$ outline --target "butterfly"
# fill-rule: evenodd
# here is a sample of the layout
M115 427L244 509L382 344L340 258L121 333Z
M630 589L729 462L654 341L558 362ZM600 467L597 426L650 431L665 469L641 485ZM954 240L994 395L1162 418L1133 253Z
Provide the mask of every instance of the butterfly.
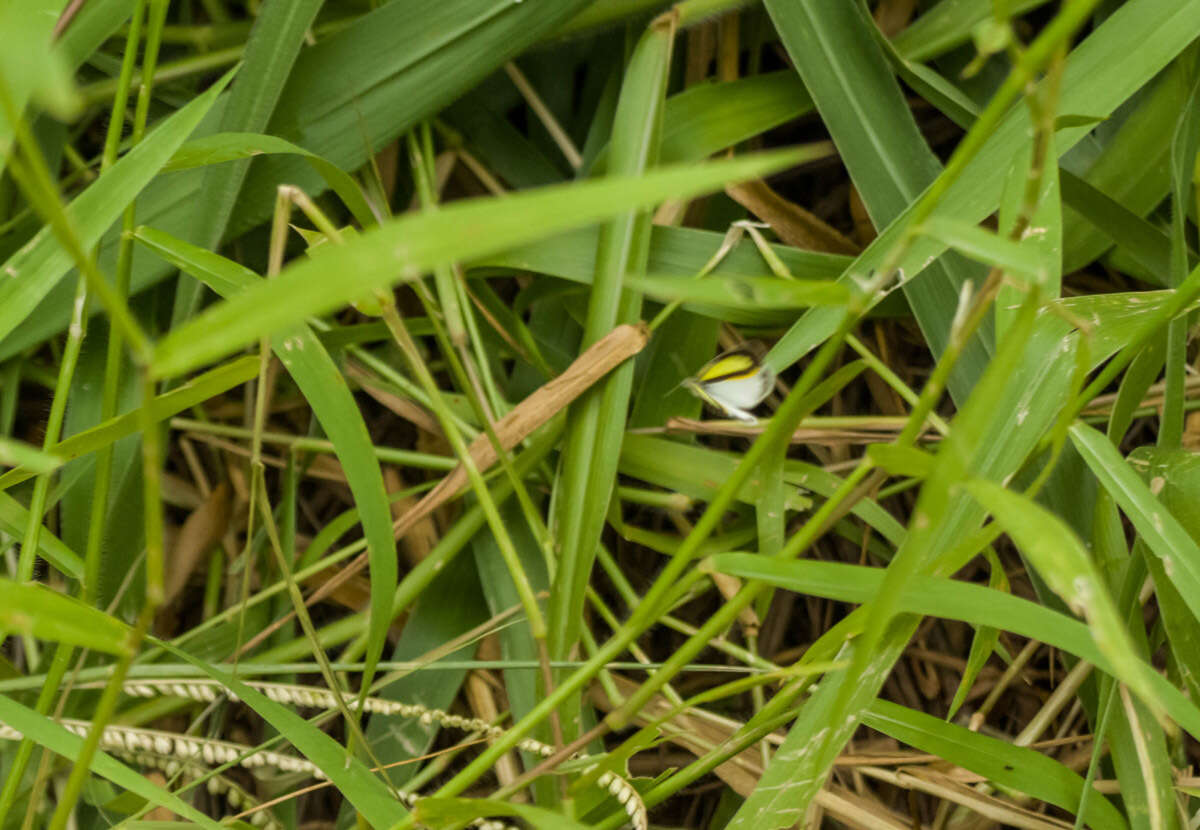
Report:
M683 385L708 405L729 417L751 424L757 423L757 418L748 411L758 405L767 397L774 385L775 375L769 366L764 365L750 348L741 347L719 355L700 369L694 376L684 380Z

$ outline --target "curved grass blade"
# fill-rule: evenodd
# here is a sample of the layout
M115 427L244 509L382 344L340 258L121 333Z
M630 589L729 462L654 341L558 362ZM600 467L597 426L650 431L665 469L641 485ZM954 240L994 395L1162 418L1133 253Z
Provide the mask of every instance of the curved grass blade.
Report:
M902 613L933 616L980 625L989 625L1027 637L1038 639L1076 655L1116 677L1117 671L1087 625L1064 614L1029 600L980 585L924 575L913 578L903 593L896 598ZM878 596L884 585L884 569L813 560L782 561L744 553L727 553L709 557L710 567L735 576L760 580L797 593L833 599L845 602L868 603ZM1172 718L1191 733L1200 728L1200 709L1169 681L1144 662L1138 661L1138 670Z
M165 173L248 159L266 154L300 155L321 176L327 186L336 193L362 227L369 227L378 224L375 215L363 196L360 188L351 176L327 160L279 137L257 133L239 132L222 132L194 139L181 146L161 171ZM239 164L232 164L229 169L237 168Z
M1164 568L1193 615L1200 621L1200 547L1183 526L1154 495L1150 488L1103 434L1084 424L1078 423L1070 428L1069 434L1073 444L1105 490L1111 495L1129 519L1151 552L1162 560Z
M863 716L865 724L915 748L982 775L1003 788L1050 803L1069 811L1076 810L1083 794L1084 780L1067 766L1034 750L1014 745L955 725L929 715L883 700L876 700ZM1124 830L1129 827L1125 819L1107 798L1097 793L1091 793L1082 816L1089 827Z
M985 506L1016 544L1052 590L1060 596L1072 610L1086 617L1090 631L1100 651L1107 657L1116 677L1136 692L1160 717L1166 706L1147 677L1148 669L1139 657L1120 613L1103 577L1092 561L1082 542L1061 519L1023 494L1015 493L989 481L973 480L964 485L975 499Z
M370 556L370 613L367 651L364 657L364 686L369 684L385 644L398 577L396 553L389 502L372 441L357 404L335 362L308 325L299 322L272 335L272 349L297 384L335 448L357 506ZM154 229L139 228L134 237L175 266L202 281L223 297L237 296L239 292L263 282L256 274L232 261Z

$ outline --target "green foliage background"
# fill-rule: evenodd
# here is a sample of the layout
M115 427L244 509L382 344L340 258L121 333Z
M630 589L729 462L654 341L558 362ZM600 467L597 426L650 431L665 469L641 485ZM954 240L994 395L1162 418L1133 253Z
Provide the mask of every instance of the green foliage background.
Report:
M460 827L487 816L542 827L1024 827L1179 828L1196 826L1200 605L1190 328L1200 290L1196 245L1200 0L761 0L389 0L11 0L0 7L0 623L0 827L159 827L166 813L211 828L222 815L274 826ZM497 442L506 414L620 325L649 321L649 344L482 468L472 442ZM680 383L724 346L756 338L779 384L755 428L696 423L702 407ZM461 463L469 484L431 518L395 534L394 521ZM776 209L747 204L745 182L777 192ZM334 788L298 796L313 775Z

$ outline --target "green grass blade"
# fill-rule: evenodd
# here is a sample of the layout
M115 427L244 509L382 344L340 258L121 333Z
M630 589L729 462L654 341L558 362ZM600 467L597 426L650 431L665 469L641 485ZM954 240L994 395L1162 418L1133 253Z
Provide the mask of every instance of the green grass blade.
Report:
M158 397L151 403L151 413L156 422L161 422L201 402L248 381L257 372L259 359L255 356L246 356L217 367ZM140 431L139 412L133 411L116 417L104 423L66 438L54 447L54 453L67 460L73 459ZM0 476L0 491L32 477L34 473L18 467Z
M812 111L812 101L799 78L791 70L752 76L728 82L697 84L667 99L663 115L663 128L660 151L660 164L700 160ZM599 151L590 171L595 176L608 168L608 145Z
M402 804L393 797L381 780L343 746L312 724L282 705L273 701L228 673L162 641L155 641L155 645L166 650L177 658L193 666L222 685L274 727L307 758L319 767L329 779L371 826L380 830L390 827L408 814Z
M946 722L927 714L878 699L863 716L865 724L917 749L932 754L984 776L1004 789L1042 800L1072 812L1078 809L1085 781L1065 765L1036 751L1008 743ZM1122 830L1130 825L1106 797L1093 793L1088 800L1083 817L1089 827Z
M921 232L933 238L971 258L993 267L1007 270L1042 283L1048 276L1044 271L1041 257L1027 246L975 225L944 217L935 217L922 225Z
M37 583L20 583L6 579L0 579L0 629L7 633L18 633L56 642L62 642L122 656L128 653L129 628L126 624L77 600Z
M39 109L53 112L61 121L76 117L80 103L66 57L61 49L51 49L52 31L62 4L56 0L33 0L22 4L6 4L0 8L0 74L16 111L20 113L31 99ZM0 173L4 165L14 134L13 125L4 114L0 114Z
M148 778L126 766L105 753L97 751L91 761L91 770L121 787L144 798L151 803L165 808L208 830L226 830L223 825L207 817L179 797L152 783ZM4 695L0 695L0 721L16 729L26 737L69 760L77 760L85 739L70 732L51 719L39 714Z
M1115 668L1087 625L1064 614L1029 600L980 585L924 575L913 578L897 598L898 606L904 613L928 615L980 625L989 625L1027 637L1037 638L1082 658L1115 675ZM781 561L743 552L714 555L707 560L714 569L747 579L762 580L785 590L852 603L869 603L885 589L885 569L811 560ZM1157 698L1163 701L1167 713L1190 732L1200 728L1200 710L1168 680L1155 672L1149 664L1139 661L1137 672L1143 676ZM864 614L860 611L855 622L860 624Z
M631 361L618 368L569 407L560 476L556 484L554 524L559 560L552 582L547 615L547 646L551 659L565 659L577 646L582 630L586 591L613 493L635 369ZM646 180L662 173L645 173L656 161L676 28L673 17L657 18L641 36L626 67L612 130L609 183L644 175ZM618 213L601 229L596 256L596 269L588 304L581 349L592 345L619 324L636 322L641 315L642 297L624 283L627 274L644 270L649 254L651 215L635 209L650 205L629 205L626 212ZM577 704L572 702L561 719L569 737L575 737L582 727Z
M896 617L898 599L920 573L957 570L977 549L959 550L959 543L977 529L984 512L956 487L968 472L999 480L1017 471L1067 399L1069 377L1057 370L1064 341L1054 326L1033 327L1033 305L1028 306L1018 318L939 447L932 473L924 483L914 511L924 519L913 522L887 571L887 586L868 607L863 633L847 644L844 632L834 628L809 650L812 659L851 659L851 669L827 675L817 692L803 704L786 740L754 792L734 817L732 828L784 827L797 804L809 804L854 728L858 714L868 706L915 630L918 617ZM1067 340L1067 354L1074 354L1073 344ZM943 554L934 561L930 552Z
M819 305L847 305L852 294L845 286L835 282L788 280L769 277L721 275L707 277L698 280L656 276L632 276L626 279L626 285L661 300L678 300L709 306L721 313L731 309L754 312L763 310L804 308Z
M21 466L37 474L51 473L63 464L63 459L34 446L21 441L0 436L0 465L12 467Z
M583 228L529 244L519 246L475 260L472 265L479 267L489 266L528 270L583 284L591 284L595 269L595 253L599 232L597 228ZM647 272L664 276L695 277L721 246L723 234L696 229L656 226L652 229ZM803 280L834 280L851 261L850 257L807 251L784 245L772 245L771 249L780 259L795 278ZM752 242L747 240L734 247L713 271L714 275L740 275L766 273L767 264ZM788 325L794 318L794 314L762 308L749 315L734 309L718 310L708 306L687 304L688 310L734 323Z
M816 0L797 2L766 0L767 8L789 54L805 82L876 227L882 229L899 217L941 173L940 163L929 148L872 33L874 26L857 3L823 3ZM983 277L978 267L952 257L933 262L919 280L904 284L905 293L933 354L940 355L945 350L962 283ZM950 388L961 402L986 363L991 333L986 329L974 338L953 376Z
M1015 542L1049 587L1063 599L1072 610L1085 616L1098 647L1106 656L1117 677L1160 713L1167 707L1147 677L1146 666L1140 659L1106 582L1092 561L1082 542L1062 520L1024 495L1012 492L988 481L976 480L965 485L973 497L985 506Z
M1152 78L1200 34L1200 0L1132 0L1121 6L1070 53L1064 73L1059 111L1107 116ZM957 180L950 184L939 204L937 214L972 222L981 221L998 207L1004 178L1017 148L1028 141L1030 126L1028 112L1021 106L1011 110ZM772 349L768 362L777 368L788 366L815 347L835 329L835 315L831 310L817 309L806 313ZM846 274L865 274L882 265L886 254L906 232L911 208L881 231L878 237L856 260ZM917 242L897 266L910 279L945 249L931 239ZM1060 156L1077 143L1089 129L1085 126L1060 129L1055 137Z
M463 798L427 798L421 800L415 810L416 819L431 827L451 827L482 817L511 816L523 819L532 826L546 830L585 830L588 826L548 809L495 799Z
M243 58L244 75L231 92L221 117L220 132L259 133L265 130L313 20L323 4L322 0L298 0L294 2L269 4L262 8L245 47ZM197 196L193 237L202 247L214 249L219 247L250 166L248 161L242 161L217 169L206 171ZM176 297L173 318L176 323L193 313L200 296L199 286L185 282L181 284Z
M1200 548L1180 523L1154 495L1150 488L1103 434L1084 424L1076 424L1070 428L1070 436L1073 444L1105 490L1109 492L1136 529L1139 535L1153 554L1163 560L1164 567L1194 616L1200 621Z
M42 557L62 573L78 580L83 577L83 562L80 556L46 528L42 528L38 537L38 556ZM23 537L30 520L28 509L7 493L0 492L0 528L17 538ZM36 474L36 470L30 470L30 474Z
M1092 141L1081 142L1075 150L1062 158L1064 197L1067 171L1083 180L1138 217L1143 217L1165 198L1170 188L1169 155L1174 128L1190 89L1190 72L1186 61L1176 61L1130 100L1134 110L1114 129L1096 131L1096 150ZM1110 246L1106 234L1111 235L1107 229L1097 229L1079 220L1080 216L1091 219L1078 205L1069 204L1064 207L1065 220L1063 259L1064 273L1075 271L1102 255ZM1137 175L1131 175L1131 159L1137 159ZM1160 274L1165 286L1165 268L1150 273Z
M493 0L462 0L453 4L437 4L422 0L400 0L384 4L302 54L296 62L266 132L296 142L344 169L358 168L376 151L443 107L532 44L553 32L591 0L562 0L549 9L526 3L497 3ZM319 181L302 164L278 158L264 159L253 165L230 226L233 235L271 216L275 185L288 182L314 192L320 189ZM414 20L421 20L421 37L396 39L395 32L407 30Z
M367 686L383 650L391 618L391 605L398 577L392 518L379 462L361 412L336 364L309 326L299 322L273 335L271 348L297 384L335 448L356 503L370 555L371 602L365 676ZM180 269L206 284L223 297L231 297L263 281L252 272L225 258L150 228L136 230L135 238Z
M970 40L975 27L995 15L994 4L989 0L961 0L957 2L943 2L935 5L919 17L896 36L893 41L897 49L911 60L921 61L934 57ZM1045 4L1048 0L1015 0L1007 4L1006 9L1009 14L1016 15Z
M237 162L259 156L273 154L296 155L305 159L321 177L329 188L336 192L361 226L366 227L376 224L375 216L354 179L329 161L290 142L270 135L242 132L222 132L190 140L179 148L161 171L165 173L232 162L226 169L235 170L240 166Z
M1063 199L1067 206L1077 212L1092 226L1135 258L1162 285L1166 285L1166 275L1169 269L1169 239L1164 232L1085 180L1061 168L1060 173Z
M553 187L501 199L480 199L450 204L436 212L404 216L363 233L327 256L301 261L286 268L277 279L256 285L217 305L165 336L158 344L152 372L160 378L176 375L294 322L331 310L401 280L417 279L424 269L486 254L608 216L623 209L650 204L665 198L699 194L724 182L749 178L786 165L796 156L787 151L704 165L668 169L637 178L625 178Z
M92 247L192 132L215 102L220 92L233 76L231 72L203 94L168 118L78 197L67 208L83 247ZM23 247L0 268L5 277L0 283L0 343L23 320L69 270L72 259L47 226L30 243Z

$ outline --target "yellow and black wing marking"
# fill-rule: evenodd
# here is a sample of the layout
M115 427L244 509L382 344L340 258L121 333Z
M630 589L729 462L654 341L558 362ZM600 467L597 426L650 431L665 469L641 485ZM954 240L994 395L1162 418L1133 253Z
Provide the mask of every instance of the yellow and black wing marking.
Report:
M739 348L725 353L715 358L703 367L697 374L695 379L699 382L705 384L716 383L729 380L736 380L749 378L761 370L762 366L749 349Z
M774 374L769 367L762 364L750 348L740 348L722 354L701 368L695 376L684 381L684 385L710 406L730 417L749 423L756 423L757 419L748 411L763 401L769 393L774 383Z

